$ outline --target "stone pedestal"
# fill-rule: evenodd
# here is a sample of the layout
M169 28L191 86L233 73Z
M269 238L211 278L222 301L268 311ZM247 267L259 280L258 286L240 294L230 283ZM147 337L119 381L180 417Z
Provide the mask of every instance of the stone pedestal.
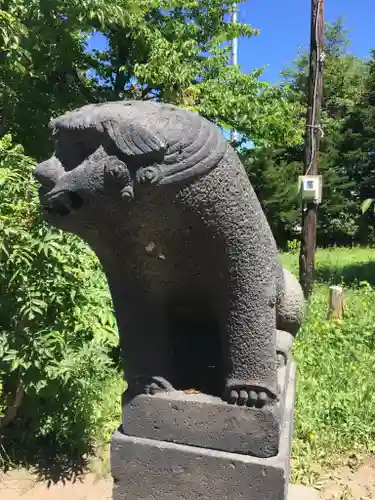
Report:
M271 421L270 431L274 436L275 430L271 414L265 410L263 420L256 409L232 407L226 404L221 413L219 403L205 402L203 395L200 402L192 404L190 418L187 405L177 398L174 404L169 397L158 397L158 401L167 401L168 409L174 406L177 413L175 420L176 428L175 433L168 413L155 400L155 408L143 400L133 403L124 417L125 434L122 429L114 433L111 446L111 464L114 481L113 500L287 500L288 489L294 403L295 399L295 365L291 364L285 375L285 390L282 404L273 411L280 413L281 421L277 455L263 458L258 455L269 455L274 445L263 447L254 443L257 439L256 426L260 428L258 436L264 436ZM197 418L197 435L194 439L194 422ZM244 433L247 420L250 432ZM212 433L207 422L211 419ZM228 438L233 431L233 442ZM218 427L225 430L221 436ZM185 435L181 432L184 427L187 431ZM251 456L247 450L254 450ZM154 421L154 431L150 423ZM205 405L212 406L210 411ZM199 404L201 408L199 421ZM251 412L255 412L250 419Z

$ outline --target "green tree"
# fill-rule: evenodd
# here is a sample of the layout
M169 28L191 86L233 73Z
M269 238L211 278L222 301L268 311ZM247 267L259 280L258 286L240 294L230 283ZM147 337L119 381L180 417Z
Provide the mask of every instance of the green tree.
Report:
M299 161L294 161L292 156L295 151L284 148L277 149L271 147L269 148L258 148L250 152L244 153L243 160L250 180L259 198L276 240L280 246L284 246L290 240L294 239L296 235L295 230L300 218L300 207L298 195L298 185L297 180L300 173L300 165Z
M319 169L323 177L323 201L318 210L318 240L320 244L345 243L353 242L359 229L359 217L358 206L352 195L354 181L340 159L341 132L347 116L359 101L363 92L367 69L364 61L347 52L349 41L341 19L331 24L327 24L325 37L324 88L321 123L323 136L321 142L319 161ZM265 208L269 195L264 187L265 179L274 184L275 190L272 199L280 199L280 204L273 210L271 225L280 228L277 232L280 246L285 243L285 237L289 237L291 228L300 222L299 202L293 188L286 192L285 185L291 183L295 186L299 174L303 173L304 148L302 143L292 147L280 148L279 144L268 149L268 159L265 166L263 151L260 158L258 150L250 153L251 165L256 190ZM292 67L287 68L282 74L284 82L281 87L287 85L289 98L293 101L300 113L301 119L305 120L307 107L309 59L309 52L303 52L294 62ZM280 171L281 163L285 167ZM280 172L279 176L273 170ZM258 184L257 179L263 179ZM280 196L276 194L279 190Z
M347 172L355 187L351 194L356 203L356 207L358 211L360 205L365 199L375 199L375 50L371 51L372 56L367 64L368 70L368 75L366 79L364 91L360 99L353 108L347 117L344 124L342 138L340 144L340 160L343 167ZM374 214L368 211L366 215L361 221L361 237L366 241L371 236L373 239Z
M323 201L319 208L318 217L318 239L320 243L327 244L337 243L342 244L353 242L359 229L359 218L358 207L352 195L354 182L340 160L340 149L342 129L347 116L359 101L363 92L367 71L367 67L364 61L347 52L350 45L347 31L340 17L336 22L326 25L325 36L324 89L323 97L321 123L323 135L321 142L319 161L319 169L323 177ZM302 55L297 65L298 75L294 74L294 79L299 97L306 108L307 90L308 59L306 54ZM286 71L283 75L288 79L293 78L293 71Z
M3 0L1 4L0 19L0 111L1 121L0 136L6 133L12 133L16 141L23 144L27 153L35 157L44 156L51 148L46 125L51 117L68 109L100 99L100 88L95 80L87 77L87 72L93 63L93 58L86 52L86 40L89 33L107 23L117 23L131 25L143 14L145 2L121 0L60 0L51 2L50 0Z
M260 69L246 75L238 68L228 67L229 51L223 44L237 36L250 38L258 32L246 24L224 22L235 0L224 3L219 0L158 0L121 0L52 1L48 0L4 0L2 7L3 22L0 41L2 64L0 64L2 133L11 132L17 141L23 144L27 153L38 158L43 157L52 147L45 127L50 117L68 109L89 102L118 99L151 99L174 103L194 109L219 125L229 129L234 128L257 143L295 143L301 139L301 123L295 111L295 104L286 98L284 89L273 88L259 81ZM87 51L87 39L93 34L104 36L107 43L103 50Z

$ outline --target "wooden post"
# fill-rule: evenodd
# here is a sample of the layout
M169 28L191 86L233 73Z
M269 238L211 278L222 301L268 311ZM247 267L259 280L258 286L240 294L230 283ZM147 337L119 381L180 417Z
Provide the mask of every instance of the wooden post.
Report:
M339 286L331 286L329 290L330 290L329 298L329 302L328 319L342 319L343 315L344 307L344 295L343 288Z
M321 106L323 91L324 34L324 0L312 0L310 58L309 81L308 107L306 129L305 146L304 165L305 175L318 175L318 157L321 134L320 121ZM300 254L300 267L299 272L301 285L306 299L310 296L313 287L315 266L316 235L317 215L317 204L311 200L306 203L303 203L302 216L302 232Z

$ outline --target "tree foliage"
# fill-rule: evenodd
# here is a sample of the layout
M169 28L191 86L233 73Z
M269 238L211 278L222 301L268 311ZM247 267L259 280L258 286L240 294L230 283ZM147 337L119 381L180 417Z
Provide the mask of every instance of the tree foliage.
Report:
M353 195L356 181L342 161L340 155L342 140L342 132L347 117L358 104L363 94L367 71L366 63L348 52L349 41L341 19L326 26L325 41L324 88L321 122L323 136L321 142L319 158L319 169L323 177L323 201L318 210L318 240L320 244L349 244L355 241L361 226L360 213L357 200ZM265 150L255 150L247 154L245 160L256 190L266 210L270 199L269 186L273 186L273 199L279 200L274 206L270 221L280 245L284 245L300 221L299 199L295 189L286 189L286 185L296 185L298 176L304 172L303 160L305 147L301 143L291 148L287 143L283 149L277 144ZM305 120L307 107L309 58L308 52L304 52L282 73L289 91L288 96L295 104L300 106L301 116Z
M340 144L340 159L342 166L347 172L355 187L352 192L352 196L355 201L357 207L366 200L375 198L375 51L370 52L372 56L367 64L368 72L363 91L360 98L346 118L344 122ZM373 231L374 221L374 214L368 211L366 216L362 221L362 235L366 240Z
M101 418L97 413L103 406L103 387L109 387L119 380L108 354L117 343L116 327L106 284L96 258L81 241L74 237L49 228L39 218L36 184L31 177L35 162L23 154L22 147L12 145L11 136L4 136L0 141L0 376L2 391L0 395L0 429L8 424L20 444L20 437L37 439L48 436L58 445L64 442L88 443ZM15 400L20 391L24 395L17 414L12 413Z
M45 128L51 116L96 99L97 85L93 79L87 78L86 73L90 66L91 56L87 54L85 42L87 35L95 26L99 27L105 22L130 21L142 11L125 0L108 2L101 0L61 0L56 2L48 0L3 0L1 13L0 46L0 114L2 118L0 135L11 132L17 141L23 144L28 154L35 156L43 156L50 148Z
M243 160L250 180L256 191L273 232L274 236L279 244L283 245L290 240L294 239L296 235L296 227L299 221L301 212L298 194L298 176L300 172L299 154L295 161L292 156L295 151L284 148L277 149L271 147L269 148L260 148L243 154Z
M194 109L219 125L231 129L235 128L258 144L273 142L293 144L300 140L302 128L294 103L286 97L287 90L272 87L259 81L260 69L246 75L237 67L229 67L229 47L224 43L238 36L251 37L259 33L248 24L227 23L228 14L235 0L224 3L219 0L158 0L109 0L60 1L42 0L4 0L0 20L0 101L2 121L0 133L12 133L16 141L23 144L27 153L38 158L45 156L51 148L46 125L50 117L88 102L121 99L152 99L176 104ZM88 51L88 41L93 34L103 40L103 49Z

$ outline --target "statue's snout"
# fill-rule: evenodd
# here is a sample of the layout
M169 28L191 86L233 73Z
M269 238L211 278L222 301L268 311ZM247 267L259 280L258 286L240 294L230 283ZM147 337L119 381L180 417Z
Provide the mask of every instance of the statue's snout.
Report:
M34 177L40 184L46 188L51 189L54 187L57 182L65 172L59 160L55 157L51 157L51 158L45 161L40 163L36 168L34 172Z

